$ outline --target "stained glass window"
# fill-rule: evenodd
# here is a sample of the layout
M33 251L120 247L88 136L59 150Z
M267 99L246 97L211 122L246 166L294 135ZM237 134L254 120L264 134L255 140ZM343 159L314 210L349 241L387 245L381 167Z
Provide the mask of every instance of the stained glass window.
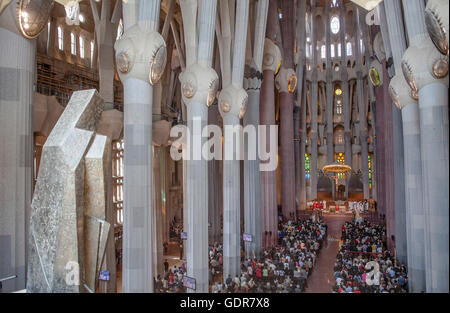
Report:
M340 28L340 22L338 17L336 16L334 16L331 20L330 24L331 30L333 34L337 34L339 32Z
M368 158L368 162L369 176L369 188L372 189L372 158L369 154Z
M310 178L310 158L309 154L305 154L305 171L306 175L305 176L308 181Z

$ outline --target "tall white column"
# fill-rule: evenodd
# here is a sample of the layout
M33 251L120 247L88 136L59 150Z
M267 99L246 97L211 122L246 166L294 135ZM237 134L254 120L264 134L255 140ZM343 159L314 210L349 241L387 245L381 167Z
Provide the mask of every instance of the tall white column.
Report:
M240 121L246 113L248 105L248 95L243 88L245 57L247 39L249 4L249 0L237 0L236 8L232 7L228 9L228 5L221 3L221 18L233 20L234 10L236 10L234 33L234 45L232 55L232 67L226 67L230 62L221 65L223 77L223 88L219 96L219 111L223 118L224 130L223 189L223 279L226 280L229 275L233 278L240 275L241 235L240 227L241 223L240 209L241 205L240 188L240 161L242 154L240 145L242 138L242 130L240 126ZM231 61L231 49L224 49L222 44L226 42L226 33L230 34L233 28L223 22L221 30L218 30L218 38L221 45L221 60Z
M186 46L187 65L186 69L180 76L183 100L187 108L187 125L189 130L188 147L189 159L185 161L186 171L186 179L184 192L186 199L187 218L185 228L187 232L187 275L196 279L196 292L204 293L209 291L208 263L208 161L202 157L202 148L207 139L202 136L202 131L208 124L208 108L213 102L216 94L218 83L218 77L215 71L211 68L214 42L214 27L216 18L217 0L203 0L198 1L184 1L180 3L182 12ZM197 24L197 9L199 19Z
M34 97L33 89L35 82L35 63L36 45L35 40L29 40L23 37L16 28L15 23L17 1L13 1L0 16L0 139L2 146L0 154L0 278L17 275L17 278L3 283L2 292L11 292L25 289L26 279L28 235L30 210L32 195L33 173L33 132L32 105Z
M356 29L355 42L356 53L355 53L357 68L356 74L357 78L356 82L359 117L360 142L361 148L361 168L363 181L364 197L365 199L369 199L370 196L368 170L368 155L367 132L367 115L365 103L364 92L364 86L362 68L362 54L360 42L361 37L362 25L360 13L358 8L356 8L355 19L356 19L355 28ZM366 49L368 48L366 44Z
M152 177L152 113L153 91L152 84L156 84L164 71L166 60L165 42L157 31L159 24L160 0L143 1L131 0L123 4L124 25L125 33L115 46L118 71L124 87L124 142L125 146L124 157L124 199L123 252L123 271L122 286L123 292L153 292L153 268L152 244L155 239L153 234Z
M424 227L423 192L420 141L420 131L419 108L417 101L411 97L411 91L405 81L402 73L401 64L401 59L406 48L406 39L403 24L400 0L386 0L384 4L386 8L385 12L390 16L386 18L388 29L389 38L384 39L385 42L389 42L391 47L396 71L396 75L391 81L390 91L391 97L398 108L401 109L403 128L404 165L405 175L405 198L407 261L410 292L418 292L425 291ZM413 19L407 18L407 28L412 36L414 27L408 25ZM406 16L415 13L405 11Z
M255 159L249 159L248 152L249 152L248 145L244 145L244 231L253 236L253 241L245 243L246 258L254 256L260 257L262 246L262 216L261 199L260 162L258 152ZM247 72L245 73L244 86L249 98L247 112L244 116L243 123L244 127L252 125L257 130L260 120L260 93L262 81L262 63L264 48L264 41L266 30L269 0L260 0L257 5L256 12L255 31L252 60L250 65L246 65ZM251 144L255 144L256 152L259 150L259 141L258 132L256 132L256 142Z
M449 288L448 282L449 266L448 251L449 227L448 219L449 197L448 191L449 187L448 171L449 167L449 161L448 88L448 57L441 55L433 44L426 30L424 12L424 3L420 1L403 1L404 10L414 14L415 18L413 23L410 17L405 17L412 28L407 30L410 37L410 46L405 52L402 65L405 78L413 93L418 95L420 127L420 142L422 162L423 190L423 202L425 217L424 237L425 241L425 258L426 292L448 292ZM436 65L441 65L446 62L447 72L445 76L437 70Z

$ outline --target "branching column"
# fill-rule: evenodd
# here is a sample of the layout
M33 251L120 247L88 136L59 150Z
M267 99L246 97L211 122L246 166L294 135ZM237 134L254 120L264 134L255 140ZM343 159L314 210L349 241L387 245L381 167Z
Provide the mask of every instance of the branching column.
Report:
M259 147L259 138L258 133L256 130L256 143L250 142L244 145L244 210L244 232L253 235L253 242L245 242L246 257L260 257L262 248L262 221L260 171L260 161L258 153ZM252 54L251 63L246 65L246 70L244 82L244 87L248 95L248 108L243 120L244 127L250 126L257 130L260 120L260 94L262 79L262 64L267 17L269 1L267 0L258 1L256 10L257 14L255 22L254 43ZM255 144L255 158L250 157L248 146Z
M294 133L294 121L293 117L294 105L294 93L296 89L297 79L294 69L294 40L295 36L294 32L295 28L294 17L294 0L286 0L281 2L281 7L283 14L283 18L281 21L281 26L283 34L283 42L284 58L283 65L276 80L276 84L280 94L280 138L281 142L280 151L281 181L281 201L283 217L286 221L295 219L296 208L295 201L295 185L296 187L295 174Z
M408 34L410 38L410 46L406 51L403 57L402 67L404 76L414 95L418 96L420 128L420 140L424 197L423 202L425 217L425 258L426 292L448 292L449 261L448 257L449 249L449 192L449 180L448 176L449 164L449 134L448 113L448 51L443 51L446 55L441 55L431 41L426 27L424 13L425 9L423 1L403 1L403 5L407 22ZM441 21L445 19L443 12L448 12L448 2L430 1L427 9L428 17L428 24L434 20ZM436 32L431 31L431 35L440 36ZM445 22L448 28L448 14ZM446 25L440 22L436 25ZM448 33L448 29L444 30Z
M218 77L215 71L211 68L212 62L214 39L214 28L216 17L217 0L204 0L198 1L186 0L180 3L183 17L187 58L186 62L187 68L180 76L183 100L186 105L189 134L188 141L188 148L189 157L186 161L186 188L184 192L186 197L187 217L187 275L196 279L196 292L204 293L209 291L208 263L208 161L202 157L202 149L205 139L202 135L202 131L208 124L208 108L213 102L217 91ZM197 10L199 21L197 29Z
M226 66L232 62L226 62L221 65L223 77L222 83L224 87L219 96L219 110L222 115L224 126L223 193L223 279L226 280L230 275L232 278L240 276L241 234L240 227L241 223L240 196L240 161L241 156L240 145L242 138L242 133L240 127L240 121L246 113L248 102L248 96L243 87L244 72L249 10L249 0L238 0L235 7L228 8L228 3L222 2L220 8L222 24L221 30L217 29L219 42L223 42L223 36L230 32L230 23L224 22L231 19L230 15L236 10L236 20L232 63L232 68ZM221 60L231 60L230 49L220 47ZM230 75L226 73L231 73L231 81Z
M152 243L154 239L153 233L152 184L152 113L153 90L152 85L157 83L164 71L166 60L166 53L165 42L157 30L159 25L160 1L156 0L136 1L130 0L123 4L124 26L125 32L121 40L115 43L117 65L119 74L124 86L124 105L125 109L124 124L124 141L125 145L124 158L124 199L123 272L122 287L124 292L153 292L153 278Z

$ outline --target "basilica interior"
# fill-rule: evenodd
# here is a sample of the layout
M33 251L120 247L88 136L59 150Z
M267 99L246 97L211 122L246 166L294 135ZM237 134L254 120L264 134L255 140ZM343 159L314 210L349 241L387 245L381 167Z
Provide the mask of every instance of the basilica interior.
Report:
M227 292L322 293L449 293L449 125L448 120L449 20L447 0L12 0L0 0L0 293L222 293ZM218 158L206 159L203 155L213 151Z

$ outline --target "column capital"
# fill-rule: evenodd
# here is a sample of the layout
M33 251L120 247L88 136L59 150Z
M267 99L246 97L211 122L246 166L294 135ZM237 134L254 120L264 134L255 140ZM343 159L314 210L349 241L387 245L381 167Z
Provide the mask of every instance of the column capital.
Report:
M437 49L443 54L449 56L449 40L448 36L449 32L449 0L429 0L426 7L425 14L425 22L430 36Z
M420 89L425 86L436 82L444 84L448 87L448 58L440 54L435 47L428 35L422 35L424 36L419 35L411 39L411 46L405 51L402 62L402 69L406 81L414 93L417 94Z
M247 110L248 102L248 95L246 91L242 88L237 87L231 83L221 91L219 95L219 111L223 118L227 115L233 115L241 119L243 118Z
M155 85L163 75L167 59L167 50L165 41L159 33L155 32L149 32L142 30L140 26L135 25L126 30L122 38L115 43L116 57L117 66L119 75L122 82L130 78L133 78L148 82L152 85Z
M418 101L413 98L411 89L408 85L403 75L399 68L396 72L397 74L392 78L390 83L389 90L391 97L396 107L401 110L409 104L417 102Z
M246 91L253 90L260 90L261 88L263 77L263 73L258 70L257 70L255 66L247 64L245 67L244 76L243 87Z
M282 67L279 73L276 78L275 82L276 86L280 93L284 92L285 93L294 93L296 89L297 85L297 79L295 71L291 68L287 69L283 67Z
M278 70L280 69L282 60L281 53L281 52L278 46L271 40L267 38L266 38L264 43L264 47L263 66L262 64L263 71L270 70L277 74Z
M205 103L209 107L214 101L216 97L219 82L219 78L216 72L210 67L205 66L195 63L188 66L184 72L180 74L179 78L181 83L182 97L185 104L187 105L192 102Z

